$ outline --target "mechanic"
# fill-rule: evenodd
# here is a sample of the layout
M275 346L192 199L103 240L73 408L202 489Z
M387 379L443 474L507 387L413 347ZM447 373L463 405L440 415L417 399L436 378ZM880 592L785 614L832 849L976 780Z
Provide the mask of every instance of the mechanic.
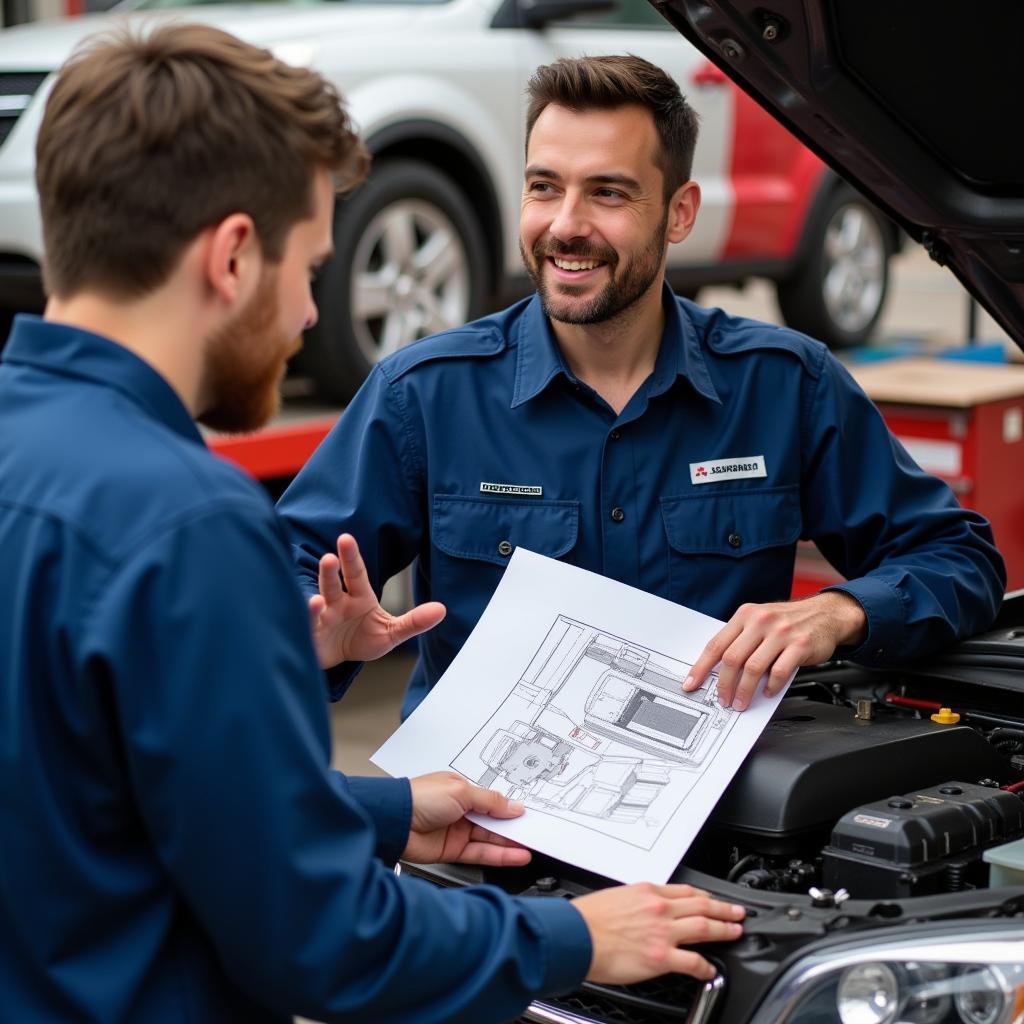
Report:
M273 508L257 485L207 451L192 418L230 431L253 429L273 411L284 364L302 328L316 322L309 277L330 252L335 185L358 181L366 158L329 83L210 27L174 25L92 43L61 70L48 101L36 148L50 297L44 318L19 317L0 365L0 733L0 985L5 1019L23 1021L188 1022L290 1021L296 1012L324 1021L433 1022L508 1020L535 996L574 988L585 978L624 983L672 970L711 978L711 964L679 943L736 938L743 911L685 886L617 886L580 899L514 899L491 887L445 892L390 870L395 859L523 865L530 853L467 821L469 810L510 818L522 809L447 772L410 780L350 780L329 770L329 726L309 618ZM375 657L434 621L429 608L393 620L380 609L351 538L341 543L347 595L330 610L353 658Z
M1005 588L1005 571L985 519L959 506L946 485L921 471L889 432L873 405L824 346L789 330L703 308L673 295L663 282L667 245L685 241L699 211L700 189L690 178L697 119L669 75L636 56L562 59L537 71L529 84L526 165L520 228L521 255L538 293L504 311L418 343L382 361L280 502L304 590L318 591L318 559L344 531L360 539L374 589L416 558L415 595L447 605L447 620L425 637L402 713L408 714L445 670L477 621L516 545L564 560L728 621L694 665L682 689L694 690L720 661L719 698L739 710L747 707L764 673L769 694L779 690L794 669L838 655L870 664L915 658L990 626ZM790 603L796 541L808 537L849 581ZM320 662L330 670L332 696L339 697L359 666L344 663L332 630L322 623L317 633Z

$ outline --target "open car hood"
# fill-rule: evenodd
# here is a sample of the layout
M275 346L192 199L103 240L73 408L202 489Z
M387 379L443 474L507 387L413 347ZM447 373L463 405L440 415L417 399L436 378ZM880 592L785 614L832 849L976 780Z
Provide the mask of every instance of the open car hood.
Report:
M839 173L868 196L955 275L1017 343L1024 349L1024 136L1017 121L1024 92L1024 66L1018 58L1024 38L1024 6L1013 0L966 4L959 0L672 0L650 0L686 38Z

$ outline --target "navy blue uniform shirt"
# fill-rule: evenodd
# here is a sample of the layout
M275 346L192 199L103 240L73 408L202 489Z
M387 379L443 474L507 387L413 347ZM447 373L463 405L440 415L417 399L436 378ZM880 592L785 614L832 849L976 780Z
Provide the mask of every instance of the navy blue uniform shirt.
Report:
M375 855L394 862L407 841L411 807L407 780L349 780L329 770L329 727L307 614L273 510L257 485L209 453L182 403L162 377L120 345L72 328L19 317L0 370L0 1019L28 1023L90 1021L114 1024L231 1024L289 1020L295 1012L323 1021L476 1022L513 1018L534 995L574 988L591 959L590 939L579 913L562 899L517 901L490 887L443 893L420 881L398 878Z
M440 600L449 608L445 621L420 639L421 655L404 708L409 712L445 670L477 621L516 545L561 559L725 620L743 603L786 600L791 592L796 541L810 538L849 582L837 586L862 604L869 628L864 643L843 655L869 664L915 658L990 625L1005 588L1005 571L985 519L960 507L946 485L921 471L889 432L877 410L824 346L797 333L678 300L665 289L666 326L654 371L619 415L567 368L536 296L482 320L417 343L381 362L279 504L305 590L317 591L317 560L344 530L355 534L375 587L416 558L415 598ZM359 666L346 665L332 672L333 695L338 697Z

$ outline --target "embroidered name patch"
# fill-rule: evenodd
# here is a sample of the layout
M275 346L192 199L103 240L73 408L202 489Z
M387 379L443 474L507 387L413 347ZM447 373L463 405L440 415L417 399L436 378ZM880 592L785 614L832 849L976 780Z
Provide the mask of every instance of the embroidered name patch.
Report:
M763 455L749 457L708 461L690 464L691 483L696 485L728 479L764 478L767 474Z
M512 496L538 497L542 496L543 490L542 486L536 485L525 485L505 483L480 482L480 493L498 494Z

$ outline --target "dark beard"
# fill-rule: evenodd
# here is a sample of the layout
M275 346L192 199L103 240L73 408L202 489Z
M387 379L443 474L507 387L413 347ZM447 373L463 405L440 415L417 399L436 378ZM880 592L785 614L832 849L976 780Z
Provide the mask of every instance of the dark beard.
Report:
M529 259L520 240L520 250L524 265L535 285L545 313L549 319L564 323L583 325L602 323L611 320L636 303L647 291L658 277L665 248L668 213L667 209L648 246L619 268L619 260L613 249L572 241L560 246L538 240ZM542 269L546 258L566 251L571 252L577 259L597 259L607 264L611 279L598 295L581 307L571 306L548 288ZM572 286L560 285L562 295L572 296Z
M265 269L253 297L231 322L220 328L208 341L201 393L209 404L197 418L202 423L216 430L228 432L246 432L255 430L269 421L278 410L280 402L279 383L284 360L282 342L277 330L279 310L276 269Z

